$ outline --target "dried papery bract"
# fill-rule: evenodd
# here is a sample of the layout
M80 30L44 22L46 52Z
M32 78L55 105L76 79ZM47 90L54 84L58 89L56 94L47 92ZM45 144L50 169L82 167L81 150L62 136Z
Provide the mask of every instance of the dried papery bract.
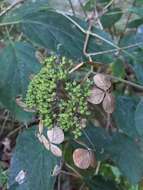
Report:
M51 143L43 134L41 136L38 132L37 136L39 140L44 146L46 149L51 151L52 153L53 154L58 157L61 157L62 155L62 150L57 146Z
M41 135L41 139L43 144L47 150L50 150L50 143L47 138L43 135Z
M24 183L26 175L26 172L22 170L17 174L17 177L16 175L15 180L19 185L23 183Z
M60 174L61 172L61 166L59 165L55 165L54 169L53 170L52 176L56 176Z
M88 98L88 101L93 104L100 104L103 100L105 93L104 91L96 87L95 87L91 90L90 95Z
M101 89L104 89L102 90L107 91L111 86L111 82L109 78L103 74L99 73L100 74L96 74L93 78L95 85Z
M56 127L52 128L52 129L47 131L47 135L50 142L56 144L61 144L64 140L64 133L62 129L58 127Z
M53 154L58 157L61 157L62 155L62 151L58 146L51 144L50 145L50 149Z
M77 167L81 169L85 169L89 168L91 161L90 153L89 150L83 149L84 148L80 148L76 149L73 153L73 159L74 163Z
M39 132L40 136L43 132L43 123L41 119L40 120L38 127Z
M96 159L95 155L92 151L88 151L90 152L90 166L94 168L96 167L97 163L96 164Z
M82 129L86 128L87 119L83 118L83 120L82 118L80 122L80 126Z
M102 103L103 107L104 111L105 109L105 112L110 114L113 113L115 106L115 101L114 96L110 93L106 93L105 97L103 101L103 105Z
M29 112L35 112L35 110L33 109L28 108L26 104L22 101L22 97L17 97L16 100L17 105L22 108L23 108L24 111Z
M37 133L36 137L37 135L37 137L41 144L42 142L43 144L43 141L41 137L41 134L39 133Z

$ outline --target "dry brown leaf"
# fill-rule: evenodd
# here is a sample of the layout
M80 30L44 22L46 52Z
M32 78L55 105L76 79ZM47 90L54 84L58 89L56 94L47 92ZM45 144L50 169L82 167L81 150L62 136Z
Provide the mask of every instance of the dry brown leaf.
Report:
M50 147L51 152L56 156L59 157L63 156L62 155L62 151L58 146L51 144Z
M85 169L89 168L91 161L90 154L89 150L83 149L84 148L80 148L76 149L73 153L73 159L74 163L77 167L81 169Z
M105 112L110 114L113 113L115 107L115 103L114 96L110 93L106 93L104 100L103 101L103 105L102 103L103 107L104 111L105 109Z
M64 140L64 133L62 129L58 127L55 127L47 131L47 135L50 142L56 144L61 144Z
M105 93L105 92L96 87L95 87L91 90L90 95L88 98L88 101L93 104L100 104L103 100Z
M105 90L106 92L111 86L111 82L108 77L103 74L99 73L100 74L96 74L93 78L95 85L101 89Z

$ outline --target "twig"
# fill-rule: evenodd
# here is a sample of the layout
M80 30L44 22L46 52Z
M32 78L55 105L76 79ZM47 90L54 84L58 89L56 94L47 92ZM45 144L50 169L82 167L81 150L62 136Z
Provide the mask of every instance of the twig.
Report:
M90 18L89 19L89 25L88 30L87 30L85 39L84 43L83 52L85 56L89 58L89 61L93 61L92 60L91 56L87 53L87 46L89 41L90 33L92 28L95 15L95 11L94 10Z
M78 176L74 173L69 172L61 170L60 174L62 174L72 176L76 178L78 177L80 176Z
M78 0L78 1L83 12L86 18L88 17L88 16L81 1L82 0Z
M107 117L106 130L108 131L110 127L111 123L111 114L109 113L107 113Z
M95 146L92 142L90 138L86 132L87 131L83 130L82 131L84 134L90 145L92 146L93 150L94 152L95 150Z
M101 164L100 160L97 164L96 170L94 175L98 175Z
M81 179L83 179L83 176L75 169L67 163L64 164L68 167L66 168L68 168L74 172L76 175L77 173L77 176Z
M116 49L121 49L119 47L110 41L97 34L93 32L89 32L89 30L87 30L87 31L83 28L74 20L69 16L61 12L58 12L62 14L66 17L66 18L74 24L82 33L90 35L99 39L105 42L113 47L118 48Z
M112 0L103 8L104 12L106 10L113 4L114 0Z
M58 190L61 190L61 175L59 173L58 178Z
M95 9L95 21L96 19L100 29L103 30L103 27L101 22L100 19L97 9Z
M79 190L83 190L84 186L85 188L85 183L81 183L83 184L81 185Z
M9 117L9 112L7 111L6 110L7 114L3 123L0 130L0 136L1 136L3 132Z
M4 15L9 11L19 4L24 2L24 0L19 0L15 1L15 3L13 3L8 7L0 13L0 17Z
M140 85L130 81L120 78L117 77L112 75L106 74L105 75L112 80L119 81L131 86L132 86L141 90L143 90L143 86ZM97 72L92 72L95 74L97 74Z
M139 42L139 43L134 44L122 47L120 47L117 49L106 50L104 51L98 52L88 53L89 56L93 56L105 54L112 53L118 51L120 51L132 48L136 47L143 44L143 42Z
M76 15L72 2L72 0L68 0L72 10L74 16L76 16Z
M124 79L113 76L109 75L109 76L111 79L119 81L134 87L139 89L142 90L143 90L143 86L137 84L133 82L125 80Z
M10 132L6 137L10 137L11 136L17 132L21 129L24 127L22 127L21 126L17 128Z
M122 33L119 38L118 43L120 43L120 42L123 37L125 33L130 19L131 19L132 13L129 13L127 17L127 19L125 25L125 26ZM132 4L132 8L135 4L136 2L136 0L134 0Z
M127 55L134 60L134 56L126 51L122 49L120 49L120 47L112 42L95 33L94 32L90 32L87 30L86 30L83 28L74 20L69 16L63 13L64 12L60 12L58 13L62 14L70 21L83 33L87 35L87 32L89 36L90 35L99 39L105 42L118 50L122 51Z
M84 65L84 62L82 62L80 63L70 70L69 73L70 74L77 70Z
M86 144L83 143L75 139L74 140L75 142L80 145L86 148L87 149L89 149Z

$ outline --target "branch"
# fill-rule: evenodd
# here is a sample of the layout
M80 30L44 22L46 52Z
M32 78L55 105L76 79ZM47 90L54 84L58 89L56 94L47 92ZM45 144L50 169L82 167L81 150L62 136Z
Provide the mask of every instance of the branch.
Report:
M24 0L18 0L13 3L8 7L0 13L0 17L4 15L9 11L19 4L24 2Z
M89 56L93 56L105 54L112 53L118 51L120 51L132 48L136 47L143 44L143 42L140 42L132 45L121 47L120 47L117 49L113 49L99 52L88 53Z
M106 75L109 79L122 82L128 85L132 86L141 90L143 90L143 86L130 81L120 78L117 77L109 74L105 74L105 77ZM92 72L93 74L97 74L99 72Z
M114 0L112 0L102 9L105 11L113 4Z
M88 17L88 16L81 1L82 0L78 0L78 1L83 12L86 18Z
M83 28L74 20L69 16L63 13L64 12L58 12L63 15L70 21L83 33L87 35L87 32L89 36L90 35L99 39L105 42L118 50L122 51L123 52L127 55L134 60L134 56L123 49L122 49L117 45L108 40L97 34L92 32L90 32L87 30L86 30Z
M82 62L80 63L70 70L69 73L70 74L77 70L84 65L84 62Z
M74 16L76 16L76 14L71 0L68 0L72 10Z

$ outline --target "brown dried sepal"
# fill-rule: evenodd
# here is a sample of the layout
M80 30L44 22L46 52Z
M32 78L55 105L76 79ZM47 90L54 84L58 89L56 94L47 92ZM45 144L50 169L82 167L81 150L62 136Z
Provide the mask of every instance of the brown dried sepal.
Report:
M62 129L58 127L55 127L47 131L47 135L50 142L56 144L61 144L64 140L64 133Z
M103 100L105 93L104 91L96 87L93 87L93 88L90 93L90 96L88 97L88 101L93 104L100 104Z
M107 91L111 86L111 82L109 78L103 74L99 73L97 74L93 77L93 78L95 85L99 88L105 91Z
M44 129L43 124L43 123L41 119L40 119L38 127L39 132L40 136L43 132L43 127Z
M103 108L105 112L110 114L113 113L115 106L115 101L114 96L110 93L106 93L105 97L102 104Z
M73 153L73 159L74 163L78 168L83 169L88 169L91 165L91 167L95 167L96 162L95 157L91 151L86 149L80 148L76 149Z
M90 153L90 167L91 167L95 168L97 164L95 155L91 150Z
M43 135L41 135L39 141L41 138L41 140L43 144L47 150L50 150L50 143L47 138Z
M58 146L51 144L50 145L50 149L53 154L58 157L61 157L62 155L62 151Z
M47 150L51 151L51 153L58 157L61 157L62 155L62 150L57 146L51 143L43 134L41 136L40 133L38 133L37 136L39 140L44 146Z
M33 112L31 113L35 112L37 112L33 109L28 108L26 104L22 101L22 97L17 97L16 100L17 105L23 109L24 111L29 112Z

